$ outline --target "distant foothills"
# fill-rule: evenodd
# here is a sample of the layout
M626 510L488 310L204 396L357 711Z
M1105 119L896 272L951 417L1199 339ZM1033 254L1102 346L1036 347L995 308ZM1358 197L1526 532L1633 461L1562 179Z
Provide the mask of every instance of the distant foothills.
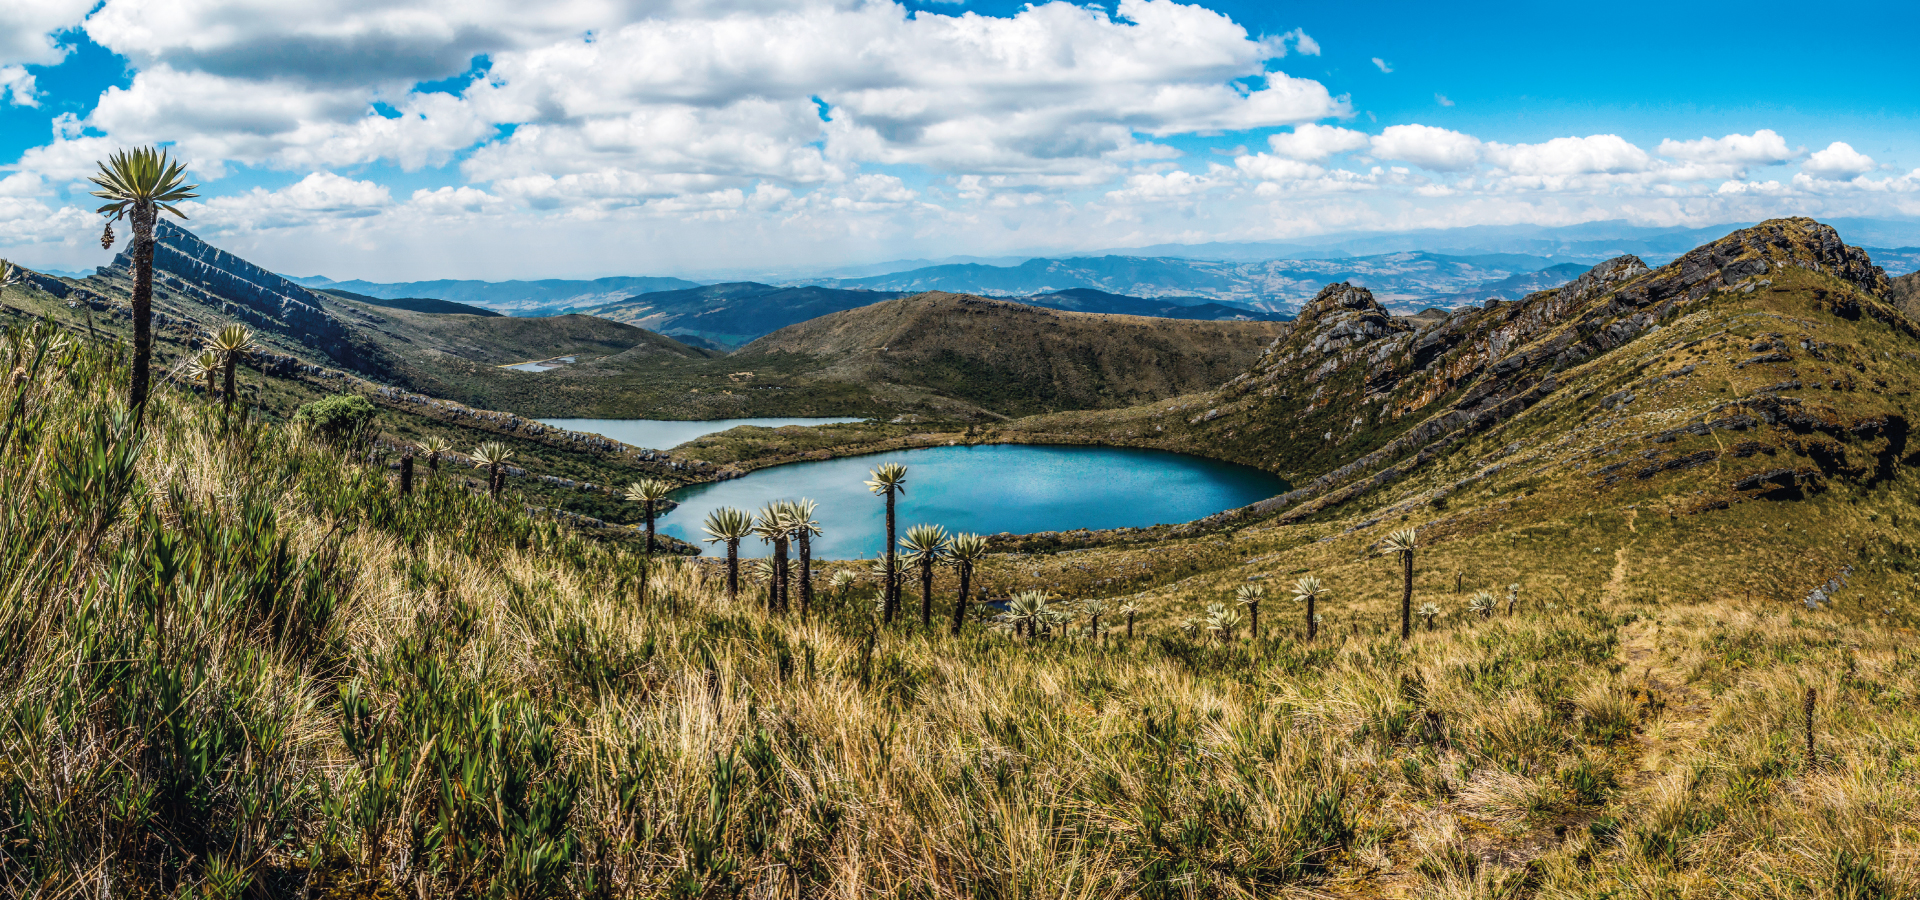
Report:
M699 280L665 276L517 281L441 280L391 283L306 277L290 281L354 299L405 301L443 300L466 305L468 310L408 306L422 312L487 310L517 317L580 313L614 319L718 349L738 347L789 324L930 290L993 297L1059 310L1205 320L1285 321L1329 282L1365 286L1391 310L1407 313L1511 300L1568 283L1599 261L1630 252L1656 265L1752 223L1665 229L1604 222L1562 227L1490 226L1381 235L1334 235L1308 243L1219 243L1151 246L1060 256L916 259L834 269L740 272ZM1870 219L1840 219L1833 222L1860 240L1889 273L1920 268L1920 224Z

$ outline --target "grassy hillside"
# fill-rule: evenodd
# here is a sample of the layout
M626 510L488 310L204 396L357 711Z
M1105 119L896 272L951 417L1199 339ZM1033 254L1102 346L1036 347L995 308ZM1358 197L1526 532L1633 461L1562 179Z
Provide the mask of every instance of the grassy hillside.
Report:
M171 223L158 232L156 295L164 339L191 347L207 332L234 320L255 330L277 359L276 374L305 374L306 365L343 369L369 381L467 405L529 417L714 419L765 416L857 416L974 421L1039 410L1124 405L1211 383L1250 360L1258 345L1231 328L1213 333L1172 322L1135 321L1124 330L1118 353L1135 341L1140 352L1116 378L1114 360L1093 359L1117 351L1097 330L1080 329L1070 341L1038 336L1009 369L1004 335L984 346L975 334L957 334L944 357L929 369L844 366L844 354L752 354L738 360L628 324L580 314L533 318L445 314L445 302L405 303L313 291L207 244ZM665 310L730 341L890 295L869 292L734 284L642 295L631 300L654 310L611 310L661 328ZM79 280L35 276L35 288L51 299L124 321L129 259L124 253L102 274ZM1005 376L1023 379L1015 394L977 391L972 372L992 380ZM575 363L545 372L510 371L500 366L570 356ZM1236 335L1215 346L1194 348L1193 334ZM1063 357L1078 354L1093 368L1083 376ZM934 331L916 339L923 346L943 339ZM546 286L570 290L581 282Z
M590 357L662 355L690 359L705 359L714 355L640 328L591 316L509 317L438 314L354 304L359 324L395 345L404 343L415 361L423 354L454 356L485 365L496 366L567 356Z
M782 287L741 281L644 295L582 311L677 336L713 340L733 349L778 330L827 315L856 309L907 296L900 292L838 289L815 286ZM1017 299L1029 305L1079 312L1152 316L1179 319L1227 320L1246 319L1281 321L1284 315L1214 303L1204 298L1176 297L1151 300L1080 288Z
M330 288L314 289L317 293L371 306L425 313L473 315L485 317L499 317L500 313L481 307L433 298L382 298Z
M1760 335L1719 329L1806 329L1843 379L1886 378L1887 389L1833 394L1826 413L1686 437L1654 461L1615 439L1679 425L1660 403L1708 403L1715 386L1664 380L1599 416L1585 386L1455 446L1433 481L1473 472L1437 505L1410 482L1392 486L1417 505L1332 508L1314 517L1132 550L992 559L979 579L997 596L1040 566L1115 578L1123 565L1182 557L1201 571L1140 593L1138 623L1078 599L1033 640L976 618L955 638L915 623L875 626L872 576L821 594L811 613L766 611L756 585L729 601L712 567L684 560L645 565L631 550L595 543L437 478L403 499L387 472L289 427L223 423L202 398L165 386L140 422L115 407L126 366L113 345L13 326L0 346L0 479L15 488L0 520L0 838L0 884L34 896L381 897L1245 897L1895 897L1919 890L1911 760L1920 746L1910 622L1915 473L1854 415L1893 415L1910 386L1898 328L1802 297L1860 301L1838 278L1810 272L1775 274L1781 293L1706 297L1678 320L1568 374L1569 385L1726 353ZM1398 564L1371 551L1385 528L1422 525L1414 597L1443 611L1404 642L1391 626ZM1765 461L1790 469L1802 449L1820 487L1697 510L1697 493ZM1179 627L1254 574L1267 577L1258 636L1245 618ZM1320 636L1308 642L1280 584L1305 570L1327 579ZM1833 603L1809 609L1799 591L1842 561L1855 567ZM1463 593L1488 586L1500 594L1490 617L1466 613ZM1705 437L1729 448L1710 464L1679 468ZM954 576L942 570L934 599L945 616ZM1774 448L1739 457L1743 439Z
M1004 301L934 292L823 317L778 331L739 350L729 359L740 362L811 356L823 376L870 383L899 383L924 387L1008 417L1064 409L1121 406L1206 388L1236 374L1287 326L1281 323L1189 321L1062 312Z
M1060 409L1114 407L1210 386L1241 370L1280 329L1275 323L1197 322L1060 313L1009 303L931 294L838 313L786 329L726 356L690 346L635 326L582 315L530 319L432 315L343 304L342 317L380 346L396 380L423 393L530 416L717 418L775 415L868 416L974 420ZM577 356L574 364L540 373L501 370L498 365L560 356ZM877 360L856 344L897 347ZM962 302L969 304L964 319L953 317Z
M713 477L714 467L688 459L673 461L595 437L558 431L518 417L415 394L365 379L294 336L296 330L170 277L160 277L155 283L155 373L184 391L204 390L182 377L187 363L212 331L237 320L252 327L260 350L243 361L238 372L239 403L265 422L286 422L300 405L336 393L357 393L377 403L383 464L397 464L397 447L433 436L445 438L463 453L488 440L504 441L515 453L510 480L517 495L534 505L566 511L620 525L636 522L641 512L608 489L644 477L663 477L678 481ZM132 331L125 293L129 286L122 272L112 271L77 282L34 274L23 284L0 292L0 323L16 328L44 320L87 340L125 343ZM386 373L394 363L380 333L342 323L335 327L356 339L349 358ZM330 308L353 321L360 318L343 303ZM466 362L477 371L495 372L492 366ZM606 536L625 538L626 532L615 529ZM473 320L477 317L457 316L447 320Z
M813 286L783 287L750 282L734 282L644 294L582 310L587 313L674 335L687 334L734 348L784 327L824 315L860 307L901 296L897 293L838 289Z

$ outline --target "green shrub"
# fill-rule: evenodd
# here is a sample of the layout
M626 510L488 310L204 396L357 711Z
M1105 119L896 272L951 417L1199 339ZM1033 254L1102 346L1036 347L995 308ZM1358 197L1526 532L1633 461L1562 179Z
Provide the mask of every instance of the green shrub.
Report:
M354 394L338 394L302 405L295 413L292 421L309 425L319 437L332 442L344 441L371 429L376 413L376 407L364 397Z

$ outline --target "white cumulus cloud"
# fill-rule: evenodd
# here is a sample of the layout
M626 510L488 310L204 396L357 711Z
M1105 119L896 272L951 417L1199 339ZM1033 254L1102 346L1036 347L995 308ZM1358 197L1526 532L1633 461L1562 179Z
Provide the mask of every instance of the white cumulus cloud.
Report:
M36 83L35 77L22 66L0 66L0 97L5 97L5 102L15 105L33 107L38 105Z
M94 0L8 0L0 5L0 66L27 64L34 65L54 65L62 61L68 52L64 44L56 37L59 32L79 25L94 5Z
M506 205L504 201L479 189L468 186L444 186L436 189L417 189L408 200L408 206L431 215L457 215L461 213L480 213L500 210Z
M1824 149L1813 153L1801 167L1802 172L1817 178L1831 180L1843 180L1866 174L1877 167L1873 159L1854 150L1849 144L1835 141Z
M319 0L290 6L261 0L107 0L85 23L89 36L135 62L132 84L109 89L86 119L65 120L54 143L30 151L21 163L56 178L83 175L104 145L170 141L203 178L219 179L235 164L301 171L385 162L413 171L464 157L459 172L498 199L595 209L657 200L674 192L749 191L764 180L795 187L839 184L870 166L916 166L953 174L1118 178L1129 165L1179 155L1156 138L1304 124L1350 111L1319 82L1272 70L1275 59L1321 52L1304 29L1258 38L1223 13L1175 0L1121 0L1109 11L1059 0L1027 6L1010 16L912 11L894 2L731 0L726 2L578 0L532 5L504 0ZM482 53L490 64L477 78L424 91L418 83L464 73ZM31 97L31 82L15 79L13 97Z
M1370 145L1370 137L1363 132L1334 126L1305 123L1295 127L1292 132L1277 133L1269 136L1268 141L1273 153L1294 160L1316 162L1339 153L1365 149Z
M1655 162L1649 154L1618 136L1607 134L1582 137L1563 137L1536 144L1507 145L1496 143L1487 144L1485 154L1488 161L1515 175L1563 175L1614 174L1647 171Z
M1317 56L1321 54L1320 45L1302 29L1295 29L1280 36L1283 43L1291 46L1294 52L1302 55Z
M1405 161L1433 171L1449 172L1467 170L1480 160L1483 147L1480 140L1470 135L1442 128L1418 124L1388 126L1370 141L1372 154L1382 159Z
M1119 203L1158 202L1190 199L1222 187L1232 186L1231 169L1214 164L1208 174L1197 174L1179 170L1157 173L1141 173L1129 176L1123 188L1107 193L1109 200Z
M103 262L81 180L114 148L167 142L205 184L194 222L268 263L310 271L377 253L385 272L420 275L427 260L452 259L463 275L579 274L594 269L833 259L1268 238L1330 230L1631 219L1664 223L1751 220L1782 212L1920 215L1920 174L1899 175L1839 141L1808 157L1773 130L1637 144L1611 133L1526 142L1415 123L1380 128L1292 65L1323 50L1303 29L1259 34L1197 0L1038 1L1001 16L885 0L267 0L0 0L0 103L46 103L37 66L59 62L73 26L131 62L131 77L104 91L86 114L58 110L43 143L0 172L0 246L57 247L64 267ZM1246 146L1231 159L1190 159L1186 137L1227 135L1217 144ZM1799 160L1798 175L1750 182L1746 170ZM223 187L241 169L284 186L276 190Z
M227 163L310 169L387 160L408 169L445 162L455 152L494 132L491 125L476 118L470 108L444 93L411 94L396 100L398 118L375 114L364 91L318 88L295 82L250 82L162 66L138 72L129 88L109 87L85 121L60 120L60 140L28 152L22 163L71 174L73 158L98 159L97 145L171 142L201 177L220 178ZM83 125L105 132L108 138L79 137Z
M371 181L357 180L324 171L313 173L287 187L271 191L257 187L243 193L187 202L182 208L193 222L203 222L213 230L286 228L322 220L360 218L377 215L393 204L390 188Z
M1730 134L1718 139L1703 137L1693 140L1681 141L1666 139L1659 144L1656 151L1662 157L1700 163L1718 164L1741 167L1760 165L1775 165L1791 160L1793 154L1783 137L1769 129L1761 129L1749 135Z

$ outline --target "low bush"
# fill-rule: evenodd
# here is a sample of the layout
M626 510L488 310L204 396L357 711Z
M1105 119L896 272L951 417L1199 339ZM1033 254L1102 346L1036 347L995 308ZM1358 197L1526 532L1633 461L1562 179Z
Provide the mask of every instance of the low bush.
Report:
M366 398L356 394L337 394L300 406L293 417L293 422L310 428L315 435L326 441L337 444L348 443L361 436L370 437L377 413L376 407Z

